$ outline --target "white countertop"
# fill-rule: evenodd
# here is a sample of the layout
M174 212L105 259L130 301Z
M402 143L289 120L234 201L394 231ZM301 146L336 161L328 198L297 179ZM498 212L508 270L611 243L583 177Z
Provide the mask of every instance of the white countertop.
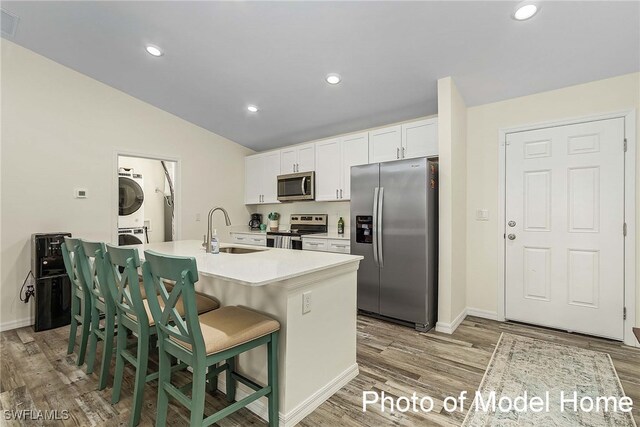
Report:
M137 245L131 246L138 248L140 258L144 260L144 250L150 250L169 255L195 257L200 275L217 278L248 286L261 286L362 260L361 256L334 253L270 248L242 245L221 243L221 247L235 246L240 247L249 247L262 250L254 253L242 254L230 254L226 253L212 254L205 253L200 240L184 240L180 241Z
M304 238L316 238L327 239L346 240L350 240L350 235L349 230L345 229L345 233L343 234L338 234L337 232L319 233L315 233L307 235L302 236L304 240Z

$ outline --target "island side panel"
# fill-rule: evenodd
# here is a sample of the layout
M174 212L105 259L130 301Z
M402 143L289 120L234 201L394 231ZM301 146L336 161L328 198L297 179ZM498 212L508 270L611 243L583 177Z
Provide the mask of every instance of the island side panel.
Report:
M356 362L357 282L357 269L359 261L309 277L310 283L290 289L287 307L287 329L286 384L285 403L287 424L298 422L358 374L358 367ZM311 311L303 314L303 295L307 292L311 292Z

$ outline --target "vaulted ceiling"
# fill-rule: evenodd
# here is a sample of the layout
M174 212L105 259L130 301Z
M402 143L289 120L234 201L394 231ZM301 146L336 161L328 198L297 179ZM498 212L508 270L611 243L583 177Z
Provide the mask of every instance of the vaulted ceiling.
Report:
M640 70L640 2L545 1L539 13L528 21L518 22L511 18L516 1L426 2L116 2L26 2L2 1L2 8L18 16L20 21L13 41L53 60L248 147L260 150L311 140L426 115L437 112L436 79L452 75L468 105L472 106L562 87ZM145 44L159 45L165 54L157 59L145 52ZM334 71L342 76L342 83L330 87L324 77ZM248 113L247 104L258 105L259 113Z

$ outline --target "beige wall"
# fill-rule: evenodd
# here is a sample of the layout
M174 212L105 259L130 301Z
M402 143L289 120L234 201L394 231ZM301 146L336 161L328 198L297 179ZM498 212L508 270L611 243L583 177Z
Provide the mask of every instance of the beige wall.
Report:
M201 239L206 230L206 221L195 222L198 212L205 220L208 209L216 204L226 207L235 225L249 219L243 200L244 156L253 151L143 102L3 39L2 44L2 130L1 183L2 187L1 238L0 327L7 328L28 322L31 308L18 300L18 290L30 267L30 236L32 232L69 231L78 237L111 241L117 190L115 183L115 152L119 150L166 158L178 158L180 162L181 220L180 226L182 239ZM87 188L89 197L83 200L73 198L74 188ZM214 219L219 230L226 230L221 214Z
M498 129L549 121L559 120L632 109L640 110L640 72L533 95L475 107L468 108L467 137L468 152L467 157L467 306L495 314L497 310L498 240L497 208L498 204ZM475 210L482 208L489 209L490 215L489 222L475 221ZM640 287L637 286L636 323L640 325ZM637 198L640 202L640 186L636 177ZM638 150L638 164L640 168L640 150ZM640 250L636 251L640 266ZM640 149L640 138L636 143ZM640 224L640 216L635 220ZM640 243L639 235L636 242Z
M462 316L466 306L466 269L460 267L466 265L466 223L467 147L466 139L467 109L452 78L448 77L438 80L439 154L439 264L438 329L445 332L450 328L455 328L454 322Z

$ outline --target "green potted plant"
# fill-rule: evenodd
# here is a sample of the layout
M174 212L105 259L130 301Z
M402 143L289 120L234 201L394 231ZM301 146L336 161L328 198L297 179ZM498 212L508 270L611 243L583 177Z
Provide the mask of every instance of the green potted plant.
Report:
M268 214L269 223L269 227L271 231L278 231L279 227L279 220L280 214L276 212L272 212Z

